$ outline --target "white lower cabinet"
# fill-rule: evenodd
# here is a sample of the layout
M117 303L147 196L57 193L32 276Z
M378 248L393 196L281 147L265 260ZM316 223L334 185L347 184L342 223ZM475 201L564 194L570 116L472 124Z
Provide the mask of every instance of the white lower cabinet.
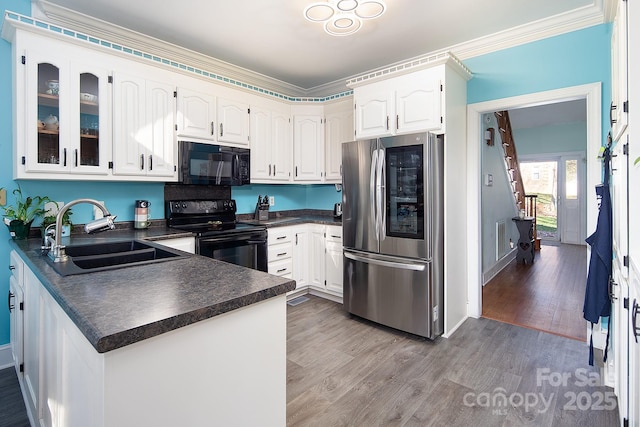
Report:
M268 230L268 273L284 277L293 278L293 260L292 258L293 248L292 244L294 236L294 227L281 227L277 228L272 228Z
M23 273L23 263L15 251L11 251L10 256L10 262L9 266L11 273L9 285L9 301L8 301L10 313L10 342L13 360L17 375L21 378L23 375L23 338L24 318L23 314L24 300Z
M210 425L213 413L217 425L255 425L276 426L285 425L285 406L286 310L283 296L276 297L104 353L99 354L20 257L20 267L24 267L25 315L24 346L24 376L18 376L31 424L41 426L88 426L99 427L149 425L160 426L191 425ZM256 381L271 391L266 397L262 388L255 388ZM245 411L248 401L253 411Z
M343 292L342 285L342 239L341 226L335 226L311 224L310 229L309 261L310 265L309 269L310 273L309 283L311 288L318 291L338 297L342 297Z
M289 295L304 293L307 289L318 292L324 296L328 294L334 297L341 298L342 294L342 246L341 227L318 224L303 224L292 226L269 228L268 233L268 272L275 275L292 278L296 281L296 290L290 291Z

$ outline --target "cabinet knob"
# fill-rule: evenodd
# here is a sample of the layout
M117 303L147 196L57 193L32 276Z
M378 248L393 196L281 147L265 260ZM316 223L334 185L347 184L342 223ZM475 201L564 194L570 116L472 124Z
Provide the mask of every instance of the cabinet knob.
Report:
M9 265L9 270L13 271L14 270L16 269L16 266L12 265Z

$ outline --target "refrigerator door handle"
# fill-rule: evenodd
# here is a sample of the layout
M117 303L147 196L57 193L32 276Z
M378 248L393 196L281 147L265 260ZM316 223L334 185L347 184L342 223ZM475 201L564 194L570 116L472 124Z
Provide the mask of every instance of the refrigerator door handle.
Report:
M427 268L425 264L419 264L403 262L387 261L382 259L374 258L367 257L358 255L354 253L345 251L344 256L352 260L370 264L380 265L381 266L414 271L423 271Z
M378 149L375 149L372 154L371 164L370 179L370 212L374 216L376 235L376 239L378 242L380 234L379 231L378 213L375 194L376 194L377 180L376 174L378 159Z
M380 241L385 240L386 234L386 192L385 188L386 180L386 154L384 148L380 148L378 156L377 175L378 184L377 189L378 189L377 196L378 215L380 226Z

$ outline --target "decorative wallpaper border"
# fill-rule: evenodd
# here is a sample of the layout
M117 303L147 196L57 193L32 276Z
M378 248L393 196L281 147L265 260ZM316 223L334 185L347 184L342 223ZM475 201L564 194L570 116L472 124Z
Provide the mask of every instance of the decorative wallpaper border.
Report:
M117 44L82 33L51 24L45 22L34 18L9 11L5 11L5 21L10 20L24 24L30 25L39 29L49 31L78 40L96 45L157 63L163 65L168 66L216 81L252 91L264 95L266 95L290 102L306 102L321 103L353 95L353 90L349 90L333 95L322 97L293 97L279 93L210 72L162 57L156 55L152 55L142 51Z

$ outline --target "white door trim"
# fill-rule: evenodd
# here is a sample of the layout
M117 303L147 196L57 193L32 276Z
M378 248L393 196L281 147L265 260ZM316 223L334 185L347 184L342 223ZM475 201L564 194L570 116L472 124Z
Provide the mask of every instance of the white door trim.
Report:
M467 106L467 241L477 243L467 245L468 281L468 315L477 318L482 315L481 210L481 158L480 151L482 144L482 115L500 110L528 107L578 99L586 99L587 109L587 189L593 189L601 179L600 163L596 157L601 144L602 128L601 82L588 84L471 104ZM595 191L587 191L586 199L587 213L587 230L595 229L597 217L597 208Z

